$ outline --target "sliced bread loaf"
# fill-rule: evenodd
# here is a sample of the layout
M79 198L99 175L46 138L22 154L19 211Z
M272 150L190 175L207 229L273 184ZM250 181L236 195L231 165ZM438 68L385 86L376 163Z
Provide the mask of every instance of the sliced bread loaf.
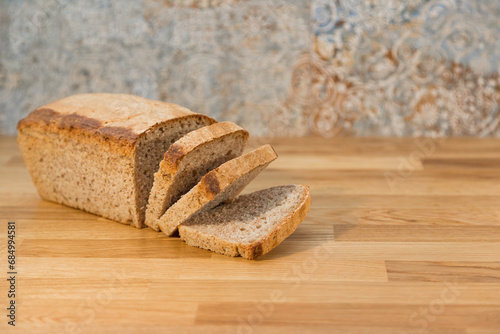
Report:
M164 154L172 143L187 133L215 122L214 120L204 115L196 114L178 105L145 99L137 96L120 94L83 94L71 96L36 109L18 124L18 143L25 162L40 196L44 199L87 211L117 221L141 228L145 217L146 205L153 182L153 177Z
M227 162L203 176L198 184L185 194L160 217L158 224L160 228L166 235L170 236L177 231L178 226L197 212L204 212L214 207L223 202L230 200L240 193L248 183L252 180L271 162L277 158L276 153L270 145L265 145L251 152Z
M194 215L190 219L179 226L179 235L187 244L230 256L241 256L247 259L254 259L268 252L279 244L295 230L305 217L309 209L311 200L308 186L300 185L276 186L275 187L240 196L231 202L223 204L209 211Z
M248 138L248 132L234 123L228 122L220 122L192 131L174 143L165 154L158 171L154 174L154 183L148 201L145 224L159 232L158 220L172 204L178 201L180 197L194 187L205 174L229 160L241 155Z

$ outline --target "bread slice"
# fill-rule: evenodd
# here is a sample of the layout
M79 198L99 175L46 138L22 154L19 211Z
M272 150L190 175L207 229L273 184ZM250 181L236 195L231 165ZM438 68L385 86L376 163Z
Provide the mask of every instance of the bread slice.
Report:
M194 216L179 226L179 235L187 244L230 256L241 256L247 259L254 259L268 252L277 246L287 237L292 234L305 217L310 207L311 200L308 186L300 185L276 186L275 187L240 196L230 203L223 204L209 211Z
M276 153L270 145L265 145L257 149L240 157L231 160L225 163L203 176L198 184L182 197L161 216L158 222L160 229L169 237L177 231L178 226L197 212L204 212L212 208L225 201L230 200L240 193L248 183L252 180L271 162L277 158Z
M172 143L187 133L216 122L209 117L195 113L178 105L145 99L137 96L120 94L83 94L71 96L36 109L18 124L18 143L24 159L39 194L41 198L99 215L107 218L138 227L142 227L145 215L146 205L153 182L153 177L164 154Z
M229 160L241 155L248 139L248 132L232 122L221 122L204 127L189 133L174 143L165 154L158 171L154 174L154 183L148 201L145 224L154 230L159 231L158 220L170 206L179 200L179 198L195 186L205 174Z

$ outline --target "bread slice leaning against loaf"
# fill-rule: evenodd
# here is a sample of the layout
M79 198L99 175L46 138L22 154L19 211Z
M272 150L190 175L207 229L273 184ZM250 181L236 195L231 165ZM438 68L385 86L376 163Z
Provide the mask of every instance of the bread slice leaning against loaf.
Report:
M240 196L231 202L223 204L209 211L195 215L179 226L179 235L187 244L230 256L241 256L247 259L254 259L268 252L279 244L287 237L292 234L305 217L310 207L311 199L308 186L300 185L276 186L275 187Z
M174 143L165 154L158 171L154 174L154 182L148 202L145 224L154 230L159 231L158 220L170 206L179 200L179 198L195 186L205 174L229 160L241 155L248 139L248 132L232 122L220 122L192 131Z
M187 133L216 122L209 117L194 113L179 105L150 100L136 96L120 94L84 94L67 97L36 109L18 123L18 145L40 197L46 200L62 204L127 224L142 228L145 215L146 205L153 182L153 177L164 154L172 143Z
M198 212L203 212L213 208L223 202L230 200L240 193L244 188L250 182L271 162L277 158L276 153L270 145L265 145L257 149L244 155L227 162L203 176L198 184L182 197L164 213L158 222L160 228L168 237L176 232L179 225L188 219L194 214Z

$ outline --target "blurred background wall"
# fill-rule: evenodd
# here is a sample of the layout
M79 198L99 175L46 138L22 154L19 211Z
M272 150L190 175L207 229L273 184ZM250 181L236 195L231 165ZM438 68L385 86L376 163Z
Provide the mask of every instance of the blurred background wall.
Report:
M96 92L129 93L180 104L222 120L231 120L247 128L252 135L273 136L319 135L324 136L500 136L500 42L500 0L407 0L295 0L154 0L132 1L104 0L54 0L12 1L0 0L0 134L14 134L17 121L38 106L75 93Z

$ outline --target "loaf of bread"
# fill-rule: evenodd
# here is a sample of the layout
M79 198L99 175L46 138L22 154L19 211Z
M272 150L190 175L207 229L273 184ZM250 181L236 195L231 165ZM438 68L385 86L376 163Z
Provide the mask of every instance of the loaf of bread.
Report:
M147 201L153 184L153 177L164 154L173 143L187 133L216 122L210 117L194 113L187 109L178 105L145 99L137 96L116 94L84 94L71 96L36 109L18 123L18 144L34 183L39 194L43 199L83 210L123 223L139 227L143 226Z
M220 122L192 131L174 143L165 154L154 177L154 184L149 197L145 223L155 231L159 231L158 220L170 206L177 202L179 198L193 188L205 174L229 160L241 155L248 138L248 132L234 123L228 122Z
M230 256L241 256L247 259L254 259L268 252L277 246L295 230L305 217L310 207L311 199L308 186L300 185L276 186L275 187L240 196L230 203L220 205L212 210L194 215L187 221L179 226L179 235L187 244Z
M156 231L160 230L169 236L178 231L181 238L188 244L226 255L255 259L273 249L295 230L308 212L311 200L308 186L280 186L260 191L234 199L258 174L278 157L271 145L265 145L240 157L248 139L248 132L232 122L218 123L210 117L195 113L178 105L145 99L137 96L118 94L84 94L71 96L36 109L18 123L18 145L40 197L46 200L62 204L140 228L146 224Z

